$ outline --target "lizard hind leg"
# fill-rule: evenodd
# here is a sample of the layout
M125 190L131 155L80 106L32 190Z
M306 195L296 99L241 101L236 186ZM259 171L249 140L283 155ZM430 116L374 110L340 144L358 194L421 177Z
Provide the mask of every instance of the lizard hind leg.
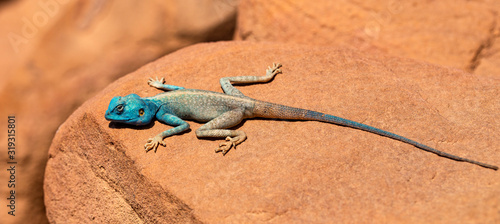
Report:
M268 67L266 71L266 75L262 76L247 76L227 77L221 78L220 81L221 86L225 94L232 95L246 97L241 91L235 88L232 84L243 84L262 83L269 82L272 78L273 80L274 76L282 72L280 68L283 66L279 63L273 63L273 65Z
M246 133L240 130L234 130L226 129L236 125L240 123L243 119L244 114L242 110L237 109L230 111L226 112L212 120L202 126L195 132L198 138L225 138L225 142L221 143L215 151L216 153L220 152L224 155L232 148L244 141L246 138Z
M245 132L237 130L223 130L233 132L237 136L233 137L227 136L225 140L225 142L220 143L218 148L214 151L217 153L221 151L224 156L231 148L236 148L236 145L240 144L242 142L246 139L246 135ZM231 133L228 134L232 135Z

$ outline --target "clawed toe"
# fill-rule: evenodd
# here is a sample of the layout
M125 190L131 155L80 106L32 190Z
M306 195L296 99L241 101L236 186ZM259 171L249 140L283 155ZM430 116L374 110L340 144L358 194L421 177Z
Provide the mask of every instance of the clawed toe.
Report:
M282 72L283 71L279 68L283 66L279 63L273 63L273 65L272 66L268 66L267 72L271 75L275 75Z
M154 137L156 138L152 138L148 139L148 140L144 147L146 152L151 151L149 150L154 150L155 154L159 145L166 146L166 144L163 140L158 138L159 137Z
M223 155L227 154L232 147L236 148L236 144L237 140L235 138L227 137L225 138L226 142L220 143L218 148L214 151L217 152L215 153L222 152Z
M157 76L156 79L150 78L149 77L148 83L150 86L157 87L163 84L164 84L165 80L163 77L160 79L159 80Z
M227 154L228 151L232 148L233 144L227 143L228 142L219 144L219 146L215 151L216 153L221 152L222 152L223 155Z

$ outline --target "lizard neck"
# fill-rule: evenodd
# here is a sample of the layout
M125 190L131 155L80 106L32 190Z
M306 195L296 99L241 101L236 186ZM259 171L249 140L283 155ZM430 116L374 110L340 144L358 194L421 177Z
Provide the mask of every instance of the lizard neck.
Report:
M161 103L156 100L148 98L142 98L146 106L145 112L151 114L154 118L154 116L157 112L159 109L161 105Z

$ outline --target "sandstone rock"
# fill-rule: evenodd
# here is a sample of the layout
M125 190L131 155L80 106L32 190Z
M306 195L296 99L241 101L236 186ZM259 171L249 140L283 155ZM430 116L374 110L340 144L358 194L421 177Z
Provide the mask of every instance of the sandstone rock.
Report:
M346 45L359 49L368 50L369 53L380 51L403 57L407 57L447 66L454 66L484 76L499 77L500 69L500 54L498 49L500 34L500 1L493 0L479 1L453 0L431 1L420 1L416 0L404 1L385 0L351 1L316 1L312 3L308 1L282 1L242 0L239 9L237 29L235 36L238 40L269 41L323 45Z
M155 1L79 1L41 0L39 1L14 1L4 4L0 10L0 66L3 70L0 74L0 126L7 127L7 114L15 114L18 119L18 150L16 155L19 162L16 217L0 215L0 223L47 223L43 201L43 172L47 158L47 152L56 129L78 106L112 81L167 53L197 42L232 38L236 8L232 1L213 1L201 3L183 0ZM1 195L7 195L7 184L0 184ZM7 180L8 172L0 172L0 180ZM0 136L0 142L7 144L6 134ZM0 153L0 160L6 161L7 153ZM0 206L2 214L7 214L7 206Z
M76 110L59 129L50 147L44 185L47 214L51 222L87 222L140 223L145 222L266 223L421 223L438 222L461 223L491 223L500 220L500 180L498 172L440 157L400 142L365 132L335 125L315 122L295 122L251 119L237 128L247 132L248 139L225 156L213 152L219 141L198 140L193 132L202 125L190 121L192 131L165 139L168 147L160 147L157 152L145 152L143 147L147 139L170 127L158 122L142 128L111 124L103 118L111 97L133 93L143 96L152 96L162 91L147 86L148 77L165 77L168 83L191 88L220 91L219 78L226 76L263 75L267 66L274 62L283 63L283 72L270 83L238 87L249 97L325 112L361 122L394 132L450 153L498 165L500 160L499 145L499 80L466 73L458 69L446 68L412 60L379 55L367 55L361 52L339 48L285 44L241 42L221 42L192 46L163 57L116 81Z

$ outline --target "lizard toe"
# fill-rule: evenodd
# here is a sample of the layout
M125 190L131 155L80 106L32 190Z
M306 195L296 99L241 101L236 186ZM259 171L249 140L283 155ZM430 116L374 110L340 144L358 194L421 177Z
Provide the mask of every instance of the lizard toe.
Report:
M228 151L232 148L233 144L234 143L228 142L223 142L225 143L220 143L218 148L214 151L217 152L215 153L222 152L223 155L227 154Z

